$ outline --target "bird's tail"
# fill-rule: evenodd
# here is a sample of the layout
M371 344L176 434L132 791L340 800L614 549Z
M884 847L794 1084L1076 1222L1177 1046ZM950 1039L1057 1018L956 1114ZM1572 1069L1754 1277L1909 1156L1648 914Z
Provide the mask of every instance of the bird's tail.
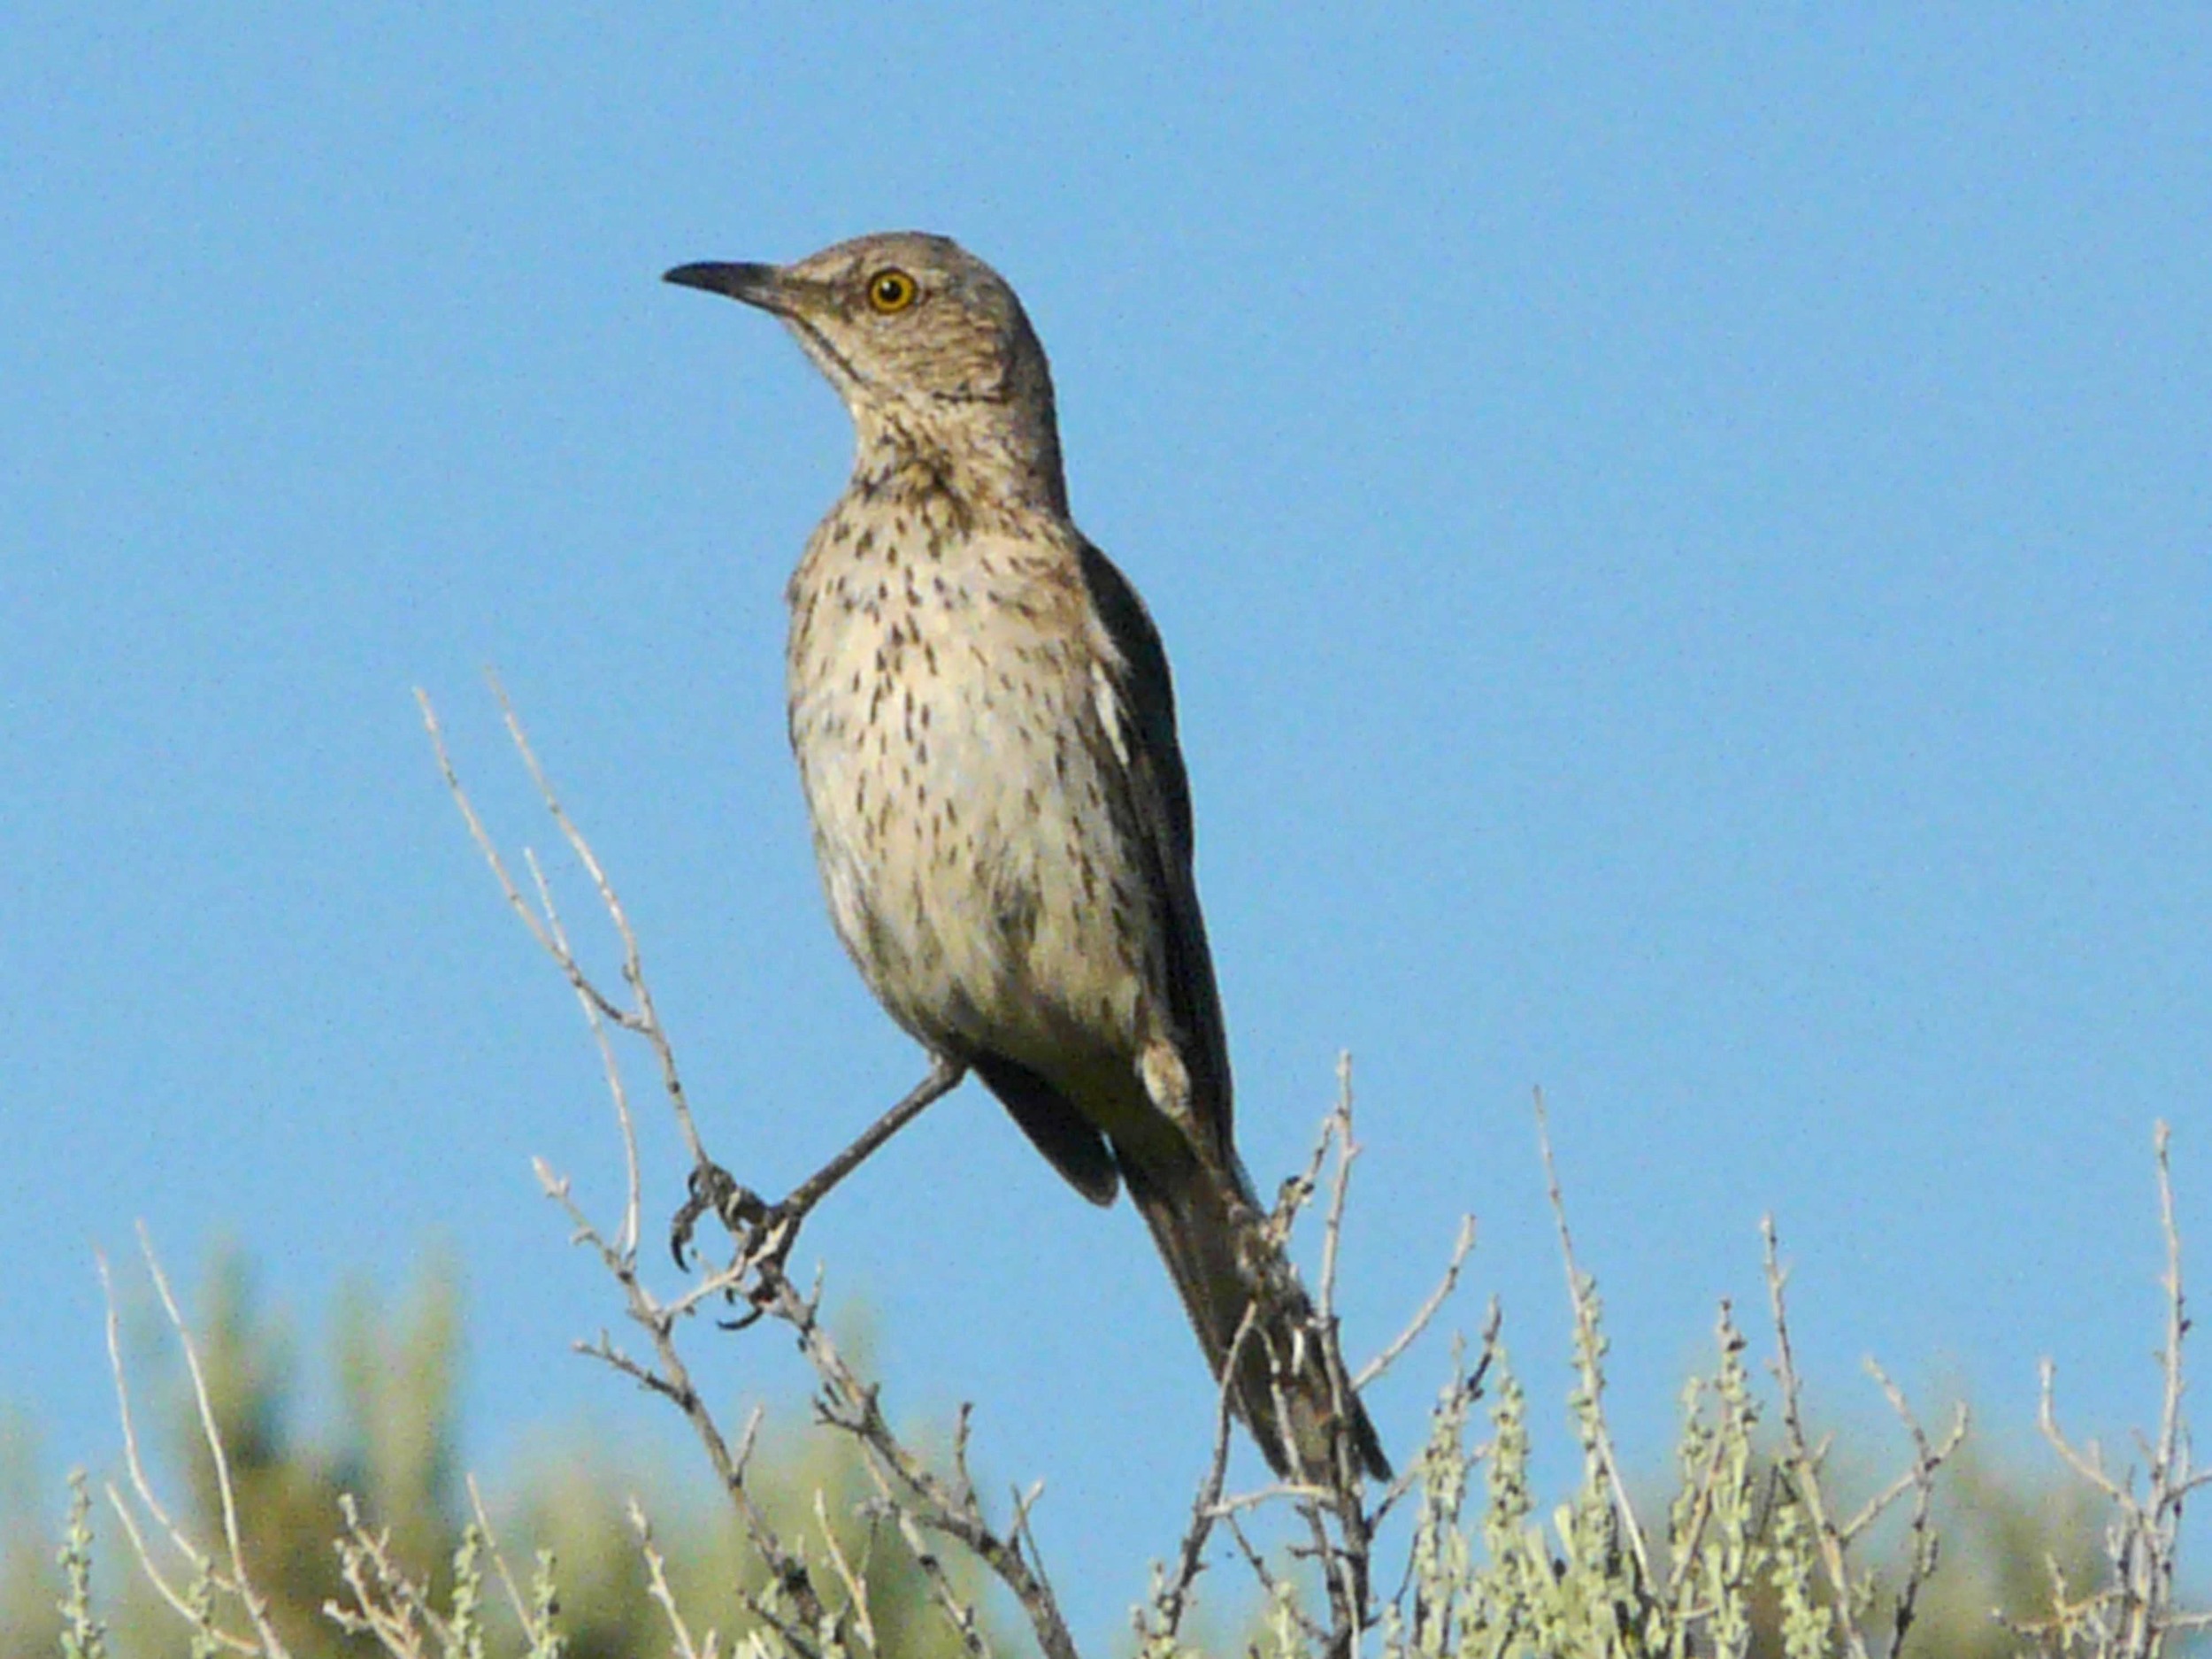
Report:
M1131 1198L1153 1233L1217 1379L1235 1362L1228 1398L1277 1476L1306 1483L1348 1488L1360 1474L1386 1481L1391 1471L1379 1439L1296 1273L1239 1171L1225 1180L1185 1148L1178 1157L1141 1164L1125 1154L1120 1161Z

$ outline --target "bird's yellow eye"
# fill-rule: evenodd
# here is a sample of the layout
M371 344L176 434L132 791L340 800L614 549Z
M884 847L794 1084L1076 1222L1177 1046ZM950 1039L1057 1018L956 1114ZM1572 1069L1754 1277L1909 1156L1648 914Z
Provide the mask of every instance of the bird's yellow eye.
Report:
M870 277L867 292L871 305L879 314L889 315L901 311L911 305L918 295L918 286L914 279L904 271L895 268L885 268Z

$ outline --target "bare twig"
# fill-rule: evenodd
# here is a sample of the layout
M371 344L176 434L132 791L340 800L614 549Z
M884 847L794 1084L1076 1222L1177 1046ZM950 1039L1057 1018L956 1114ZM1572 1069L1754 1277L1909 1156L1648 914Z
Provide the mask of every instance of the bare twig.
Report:
M1325 1624L1298 1611L1298 1624L1310 1641L1328 1654L1351 1655L1379 1617L1370 1582L1374 1529L1422 1476L1418 1465L1409 1466L1386 1486L1371 1508L1363 1502L1355 1471L1347 1461L1327 1470L1295 1466L1290 1478L1233 1495L1224 1492L1237 1348L1233 1348L1218 1405L1212 1457L1194 1502L1191 1520L1172 1563L1156 1567L1149 1605L1137 1616L1137 1631L1148 1654L1170 1651L1187 1612L1216 1527L1226 1528L1232 1545L1272 1601L1283 1588L1243 1532L1239 1517L1280 1503L1289 1506L1306 1539L1290 1552L1317 1568L1329 1613ZM1275 1415L1290 1421L1286 1377L1294 1366L1318 1361L1328 1381L1335 1421L1348 1421L1359 1390L1396 1362L1427 1328L1455 1287L1473 1240L1472 1218L1464 1221L1442 1281L1380 1355L1353 1378L1342 1361L1334 1301L1356 1156L1350 1056L1340 1056L1337 1094L1303 1171L1283 1183L1269 1226L1286 1252L1297 1219L1327 1179L1322 1257L1310 1329L1301 1338L1318 1345L1308 1357L1274 1355ZM1486 1370L1494 1348L1498 1314L1494 1305L1479 1372ZM1258 1336L1248 1317L1237 1339L1238 1348ZM1294 1440L1288 1448L1294 1461L1302 1451Z
M1853 1659L1870 1659L1864 1640L1857 1627L1855 1594L1845 1553L1845 1538L1827 1507L1818 1477L1824 1453L1810 1447L1802 1423L1801 1385L1795 1367L1786 1315L1785 1287L1786 1275L1778 1260L1778 1239L1771 1215L1762 1217L1764 1271L1777 1343L1774 1368L1779 1391L1784 1439L1783 1461L1788 1471L1793 1495L1813 1525L1815 1543L1833 1597L1833 1611Z
M731 1499L751 1544L769 1570L770 1583L792 1602L795 1616L787 1616L765 1595L748 1594L747 1608L804 1655L814 1651L810 1632L822 1627L826 1611L802 1555L781 1539L747 1486L743 1456L733 1451L695 1386L674 1339L674 1316L655 1298L638 1276L634 1255L626 1257L603 1238L578 1208L565 1188L541 1164L541 1179L570 1217L576 1240L594 1249L621 1288L631 1318L646 1331L653 1347L654 1363L649 1366L622 1355L603 1337L595 1344L578 1344L579 1350L598 1358L675 1404L694 1430L721 1486Z
M625 1168L623 1220L615 1243L617 1252L634 1259L641 1234L641 1173L635 1126L626 1084L615 1051L603 997L595 993L577 992L578 1001L600 1056L602 1072L615 1110ZM573 965L575 959L549 883L534 850L525 848L524 854L548 933L552 939L557 959ZM659 1032L656 1024L641 1033L652 1038Z
M757 1413L740 1448L733 1450L702 1398L673 1338L677 1323L711 1299L741 1288L755 1308L792 1327L824 1388L818 1402L824 1420L855 1436L886 1508L906 1540L939 1606L975 1659L987 1653L979 1617L969 1597L947 1575L926 1534L951 1536L973 1553L1020 1601L1048 1659L1076 1659L1076 1652L1035 1554L1028 1517L1035 1494L1017 1501L1014 1525L1003 1534L989 1526L965 1466L964 1417L951 1475L941 1475L891 1431L878 1405L874 1386L863 1382L831 1341L818 1317L818 1292L803 1297L782 1271L780 1251L788 1232L750 1237L734 1259L665 1302L643 1284L637 1260L639 1190L634 1127L611 1031L625 1032L646 1042L695 1167L707 1167L670 1040L655 1008L635 933L601 863L561 804L505 694L493 682L511 738L567 844L591 880L622 945L626 1003L607 995L579 964L548 882L534 856L528 860L536 903L526 902L458 780L427 699L419 697L442 770L472 835L514 910L575 991L592 1032L616 1109L629 1173L623 1223L611 1240L580 1210L565 1179L540 1163L540 1184L568 1216L573 1240L593 1249L619 1286L628 1315L649 1336L649 1356L633 1358L604 1334L579 1348L678 1407L691 1425L769 1573L769 1592L747 1596L747 1606L801 1655L815 1655L834 1623L800 1552L779 1536L747 1487L745 1469L759 1420ZM830 1555L864 1645L873 1647L874 1634L859 1571L831 1533L826 1508L819 1512ZM691 1639L679 1629L679 1647L688 1650Z
M1674 1524L1669 1579L1663 1591L1680 1631L1706 1614L1698 1599L1709 1591L1701 1579L1701 1549L1709 1526L1723 1500L1723 1483L1734 1465L1737 1483L1727 1494L1732 1501L1741 1494L1741 1466L1747 1463L1752 1409L1743 1394L1741 1356L1747 1342L1734 1322L1732 1302L1724 1297L1716 1320L1716 1344L1719 1353L1719 1367L1712 1382L1696 1384L1686 1405L1685 1461L1690 1459L1697 1444L1695 1422L1708 1391L1714 1400L1715 1419L1701 1458L1688 1473L1692 1483L1687 1515Z
M1352 1057L1348 1050L1340 1053L1338 1065L1338 1096L1324 1129L1323 1146L1333 1137L1339 1150L1331 1184L1330 1202L1324 1229L1322 1264L1318 1281L1317 1302L1324 1330L1333 1329L1335 1294L1340 1244L1352 1168L1360 1150L1353 1134Z
M663 1086L680 1129L696 1162L705 1156L668 1041L643 979L641 952L635 934L603 867L553 792L503 689L493 677L492 685L511 738L542 799L593 881L624 948L623 975L638 1001L634 1008L625 1008L608 996L586 973L559 932L526 902L461 783L428 696L419 688L416 695L443 776L473 841L488 863L510 906L562 972L576 994L617 1025L647 1041L659 1064Z
M1869 1650L1858 1621L1863 1600L1849 1571L1847 1551L1887 1509L1908 1493L1914 1494L1906 1575L1892 1609L1890 1655L1900 1654L1916 1614L1919 1593L1937 1565L1938 1548L1931 1520L1935 1472L1963 1440L1970 1419L1963 1403L1957 1407L1950 1427L1939 1443L1931 1442L1898 1388L1873 1360L1866 1365L1903 1425L1914 1447L1910 1466L1846 1519L1838 1519L1823 1489L1820 1472L1826 1448L1810 1446L1802 1423L1801 1385L1794 1363L1785 1298L1786 1272L1779 1263L1778 1237L1771 1216L1763 1218L1763 1264L1777 1345L1774 1369L1779 1388L1784 1442L1781 1460L1793 1498L1812 1525L1815 1545L1832 1594L1833 1615L1853 1659L1864 1659Z
M1463 1216L1445 1270L1438 1284L1398 1335L1351 1379L1354 1390L1363 1391L1369 1384L1383 1376L1421 1336L1453 1294L1476 1239L1476 1219L1471 1214Z
M430 1643L442 1655L456 1650L452 1624L435 1610L420 1584L390 1556L388 1532L371 1530L352 1494L342 1494L339 1501L343 1529L336 1544L341 1575L353 1599L350 1608L334 1600L324 1603L325 1616L348 1634L368 1635L393 1659L425 1659Z
M152 1485L142 1463L120 1345L120 1319L105 1253L95 1252L105 1310L105 1333L111 1375L117 1390L119 1418L124 1439L126 1465L134 1495L154 1525L158 1527L172 1548L198 1572L212 1571L210 1562L167 1513ZM111 1483L106 1490L110 1502L133 1542L134 1550L151 1583L180 1617L195 1617L183 1595L173 1589L166 1575L157 1565L133 1513Z
M1205 1548L1216 1525L1228 1513L1221 1506L1233 1433L1233 1409L1239 1361L1252 1334L1258 1309L1256 1302L1248 1304L1222 1367L1211 1455L1194 1502L1191 1519L1180 1541L1172 1573L1158 1568L1149 1608L1139 1610L1135 1622L1138 1637L1149 1652L1171 1653L1194 1594L1196 1582L1205 1567Z
M1535 1091L1534 1107L1541 1158L1557 1230L1577 1331L1576 1353L1586 1407L1582 1416L1591 1453L1597 1461L1609 1486L1620 1532L1625 1536L1645 1586L1655 1585L1640 1526L1635 1516L1602 1410L1603 1378L1598 1363L1602 1343L1590 1280L1578 1268L1550 1141L1544 1099L1541 1089Z
M487 1504L472 1471L464 1478L469 1511L490 1555L504 1594L519 1629L534 1638L536 1620L513 1575L493 1526Z
M119 1322L105 1256L96 1258L106 1306L109 1355L125 1438L127 1463L134 1495L175 1550L192 1566L195 1575L238 1601L253 1630L253 1640L220 1630L188 1592L180 1592L160 1567L122 1494L111 1484L106 1490L147 1578L174 1611L229 1652L284 1659L288 1651L272 1624L267 1600L253 1586L248 1568L234 1481L198 1348L142 1222L137 1229L142 1257L184 1362L191 1386L196 1425L211 1463L227 1567L217 1568L211 1553L195 1541L160 1503L144 1468L133 1421L119 1341Z
M649 1595L661 1607L669 1623L677 1659L716 1659L717 1633L710 1627L702 1640L695 1642L667 1580L664 1557L654 1540L649 1523L639 1503L633 1499L627 1502L626 1514L639 1541L641 1553L647 1568Z
M828 1511L826 1495L818 1486L812 1496L814 1511L828 1558L846 1592L847 1606L853 1617L854 1626L864 1647L872 1653L878 1646L867 1586L863 1573L855 1569L839 1540Z
M1343 1050L1339 1057L1337 1101L1328 1125L1338 1148L1324 1228L1317 1323L1321 1360L1331 1393L1331 1421L1337 1425L1325 1498L1301 1502L1331 1602L1334 1626L1328 1644L1332 1654L1351 1655L1375 1617L1370 1586L1373 1520L1362 1499L1357 1455L1348 1431L1357 1398L1343 1361L1335 1303L1335 1289L1353 1167L1360 1149L1355 1136L1351 1054Z
M883 1501L897 1521L941 1604L971 1652L979 1655L987 1650L973 1608L956 1594L933 1550L921 1540L925 1531L952 1538L971 1551L1016 1596L1048 1659L1077 1659L1077 1651L1049 1586L1025 1548L1026 1511L1019 1525L1002 1532L989 1525L966 1469L964 1413L950 1476L939 1472L895 1434L881 1409L878 1386L863 1380L830 1340L813 1300L801 1297L779 1270L764 1268L762 1286L771 1313L797 1333L803 1351L823 1386L815 1403L821 1420L851 1436L866 1455L865 1463Z
M1847 1541L1859 1535L1907 1490L1915 1494L1909 1525L1909 1555L1892 1617L1891 1659L1900 1656L1916 1614L1918 1594L1936 1570L1939 1555L1938 1540L1932 1525L1935 1472L1964 1440L1970 1420L1964 1402L1956 1405L1952 1426L1939 1445L1932 1445L1898 1387L1870 1357L1865 1364L1907 1431L1914 1449L1912 1465L1871 1500L1842 1530Z
M2212 1615L2182 1612L2175 1605L2177 1542L2182 1511L2188 1495L2212 1480L2212 1473L2193 1469L2185 1412L2183 1347L2190 1327L2181 1268L2181 1242L2171 1188L2169 1125L2155 1125L2154 1147L2165 1266L2159 1282L2165 1303L2165 1332L2160 1353L2162 1394L2156 1438L2145 1448L2148 1465L2139 1497L2132 1473L2119 1478L2108 1471L2095 1440L2078 1447L2060 1430L2055 1412L2055 1366L2047 1357L2039 1365L2039 1425L2047 1441L2073 1472L2102 1495L2117 1514L2107 1535L2112 1580L2104 1589L2078 1601L2070 1601L2063 1578L2053 1563L2056 1609L2048 1621L2006 1621L2023 1634L2060 1637L2063 1647L2077 1628L2089 1632L2101 1652L2129 1659L2147 1659L2163 1652L2168 1635L2212 1626Z

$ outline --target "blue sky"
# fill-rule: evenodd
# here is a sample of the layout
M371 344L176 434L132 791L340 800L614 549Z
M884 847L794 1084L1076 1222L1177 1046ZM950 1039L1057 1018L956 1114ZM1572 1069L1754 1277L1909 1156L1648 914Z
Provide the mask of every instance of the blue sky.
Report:
M1543 1085L1584 1256L1606 1287L1619 1425L1632 1461L1655 1463L1721 1296L1756 1308L1759 1215L1778 1217L1818 1410L1878 1423L1859 1359L1877 1354L1933 1416L1963 1386L1999 1442L2026 1441L2038 1356L2056 1358L2067 1420L2116 1444L2155 1405L2151 1122L2173 1119L2185 1228L2212 1194L2202 1106L2212 1066L2212 30L2200 12L1859 7L1826 14L1493 9L1454 21L1136 11L1041 26L1029 11L86 8L28 4L0 27L0 982L9 1065L0 1400L38 1424L50 1466L112 1455L91 1254L143 1217L180 1271L232 1236L305 1333L349 1275L396 1283L443 1240L468 1286L468 1462L492 1473L566 1424L664 1445L647 1403L564 1349L611 1307L528 1177L536 1153L611 1194L611 1133L574 1007L501 908L436 780L408 694L428 687L498 832L546 841L478 676L495 664L627 899L713 1145L756 1186L794 1180L919 1075L918 1056L864 998L823 918L781 730L781 583L849 458L835 399L767 320L657 280L688 258L792 258L858 231L914 226L956 234L1017 283L1055 359L1076 515L1145 591L1174 657L1248 1160L1267 1187L1301 1158L1342 1048L1356 1053L1365 1155L1344 1291L1352 1347L1380 1343L1428 1286L1463 1210L1480 1217L1463 1321L1494 1292L1537 1398L1563 1393L1565 1317L1528 1106ZM818 1216L801 1247L870 1307L897 1402L928 1412L974 1399L986 1466L1050 1489L1041 1525L1084 1632L1104 1640L1174 1534L1199 1467L1210 1389L1139 1224L1074 1200L979 1093L941 1105ZM703 1361L730 1399L798 1385L780 1343L751 1338ZM1385 1438L1408 1452L1445 1359L1432 1348L1377 1393ZM657 1130L648 1208L674 1205L682 1168Z

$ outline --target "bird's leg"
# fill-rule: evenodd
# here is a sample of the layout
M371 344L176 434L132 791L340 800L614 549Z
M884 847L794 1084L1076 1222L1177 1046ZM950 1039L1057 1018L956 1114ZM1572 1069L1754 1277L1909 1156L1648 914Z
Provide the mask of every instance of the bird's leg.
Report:
M965 1063L933 1054L931 1071L906 1096L774 1208L770 1220L796 1225L824 1196L896 1133L965 1079L969 1068Z
M933 1053L930 1073L895 1106L780 1202L770 1204L710 1161L701 1160L691 1174L688 1196L672 1224L671 1246L679 1267L688 1269L687 1253L695 1223L705 1214L713 1213L742 1245L741 1253L756 1265L780 1266L795 1240L799 1225L815 1205L886 1141L965 1079L967 1064Z

